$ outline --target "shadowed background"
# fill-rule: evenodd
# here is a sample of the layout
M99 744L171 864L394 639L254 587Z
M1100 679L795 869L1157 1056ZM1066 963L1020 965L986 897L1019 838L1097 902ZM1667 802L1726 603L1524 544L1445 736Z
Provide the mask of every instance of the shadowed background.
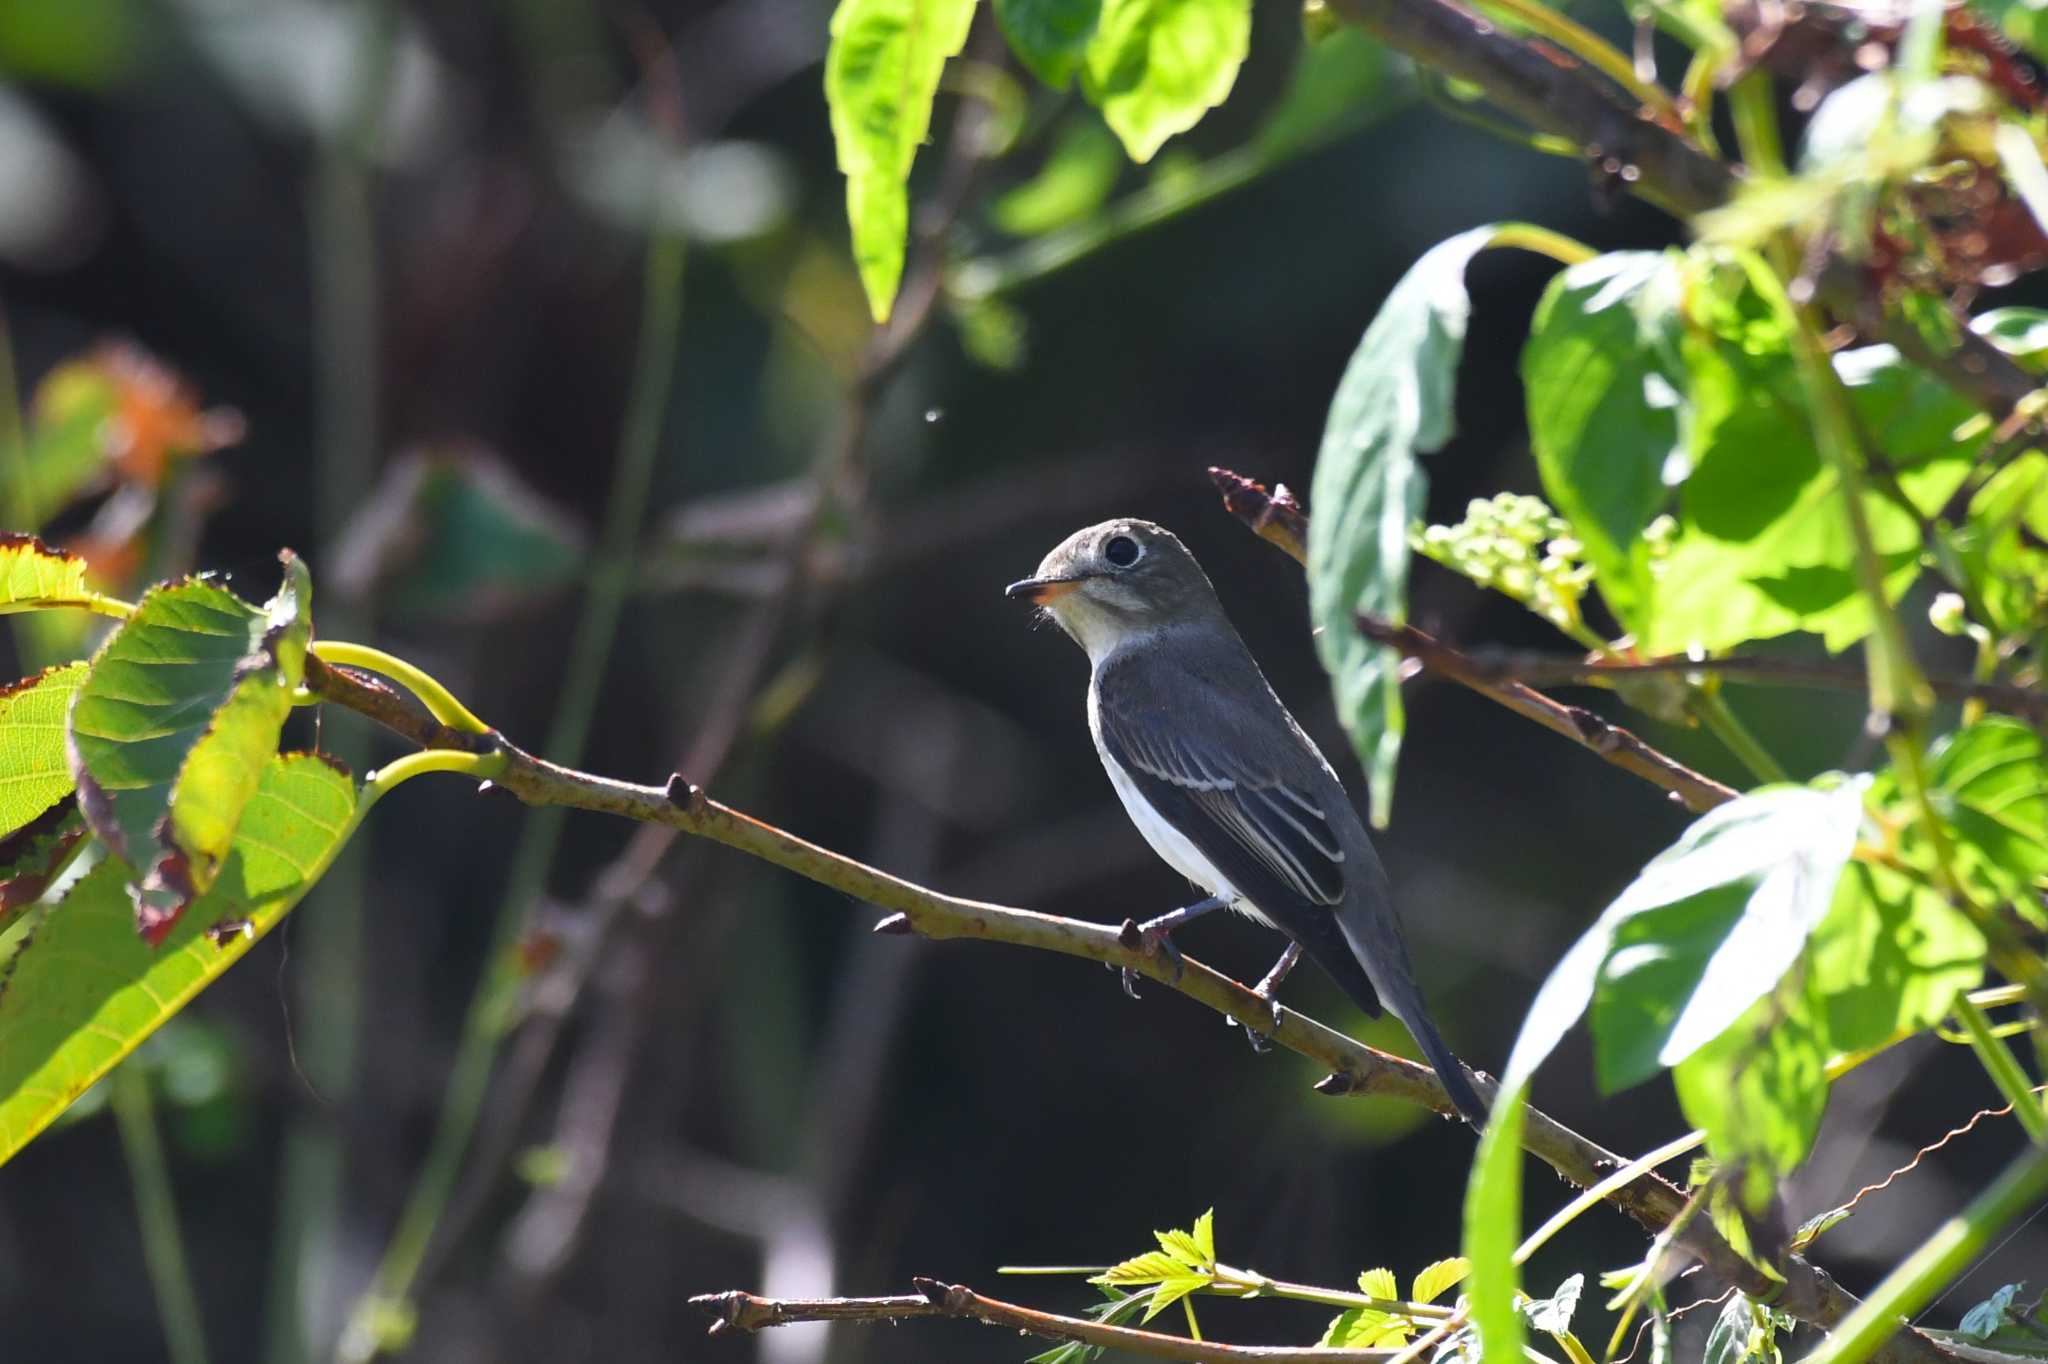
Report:
M583 767L657 783L689 753L729 748L712 793L801 835L948 891L1108 922L1158 913L1189 897L1124 820L1085 733L1083 656L1000 591L1077 525L1124 513L1163 521L1193 548L1277 689L1362 797L1307 631L1300 570L1224 515L1202 471L1213 463L1306 489L1329 393L1378 301L1416 254L1455 230L1506 217L1539 221L1605 248L1672 241L1668 219L1597 193L1580 166L1510 145L1425 107L1392 62L1361 87L1362 127L1001 294L1001 307L941 304L878 384L854 380L868 325L850 261L818 70L830 10L822 0L341 4L296 0L0 0L0 292L20 391L107 336L133 339L247 422L245 438L181 474L192 546L156 564L227 571L244 593L267 594L281 545L309 557L321 633L369 640L427 667L502 731L537 746L559 702L635 368L650 184L687 241L680 329L622 625L606 656ZM1107 1263L1213 1206L1224 1260L1335 1287L1376 1263L1407 1273L1456 1250L1470 1131L1383 1102L1321 1098L1299 1057L1253 1055L1240 1034L1159 987L1131 1003L1102 970L1014 949L867 936L876 912L722 849L683 845L592 913L593 883L633 831L584 814L569 818L509 986L506 1063L418 1279L418 1359L1022 1359L1026 1342L951 1323L707 1341L687 1296L736 1286L789 1296L903 1291L913 1273L1070 1311L1089 1299L1078 1283L997 1280L1000 1263ZM441 779L412 784L371 819L355 874L336 877L148 1052L212 1357L227 1362L325 1357L390 1238L431 1136L523 825L515 802ZM1417 685L1386 857L1433 1010L1461 1056L1497 1070L1535 987L1572 937L1685 822L1660 793L1469 694ZM0 1338L18 1358L155 1359L165 1350L113 1121L93 1105L0 1170ZM1516 348L1549 266L1509 254L1479 259L1456 440L1431 460L1433 520L1456 520L1469 497L1535 486L1521 428ZM1980 1074L1921 1042L1841 1086L1816 1158L1788 1191L1795 1219L1834 1204L1994 1098ZM2020 1139L1996 1124L1958 1141L1822 1242L1824 1260L1858 1289L1958 1201L1942 1170L1984 1171ZM1036 232L1004 233L996 203L1092 114L1039 90L1015 148L978 166L925 258L1000 263ZM1167 187L1250 138L1287 89L1303 43L1293 12L1269 6L1232 100L1117 191ZM1733 702L1798 776L1864 759L1855 697L1738 691ZM1592 1092L1584 1050L1567 1047L1537 1087L1538 1104L1613 1149L1635 1153L1681 1130L1661 1080L1610 1104ZM1536 620L1425 563L1415 585L1415 621L1460 642L1565 648ZM1538 1257L1531 1286L1641 1257L1636 1229L1596 1213ZM1285 1303L1207 1306L1204 1327L1222 1339L1314 1340L1326 1314ZM1280 944L1246 922L1215 920L1180 939L1188 954L1253 979ZM2036 1230L1958 1287L1951 1308L2048 1260ZM1739 785L1724 752L1593 699L1661 747ZM1312 969L1288 985L1288 1002L1353 1032L1366 1025ZM946 95L912 192L941 202L957 99ZM397 750L334 715L317 736L361 767ZM53 538L111 537L106 504L83 498L47 528ZM1391 1022L1358 1035L1408 1051Z

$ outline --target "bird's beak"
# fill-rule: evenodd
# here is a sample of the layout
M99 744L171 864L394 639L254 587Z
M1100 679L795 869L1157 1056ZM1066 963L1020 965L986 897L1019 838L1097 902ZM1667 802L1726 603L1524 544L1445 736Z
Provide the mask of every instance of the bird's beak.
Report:
M1022 598L1042 605L1077 589L1088 575L1076 575L1067 577L1029 578L1012 583L1005 590L1005 596L1013 599Z

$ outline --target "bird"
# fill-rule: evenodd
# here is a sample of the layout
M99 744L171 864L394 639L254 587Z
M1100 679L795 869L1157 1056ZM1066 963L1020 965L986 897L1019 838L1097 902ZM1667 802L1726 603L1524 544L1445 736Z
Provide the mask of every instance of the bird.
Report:
M1087 653L1091 666L1086 716L1098 755L1127 814L1156 854L1207 897L1136 926L1145 949L1180 962L1170 933L1198 916L1226 906L1289 937L1291 944L1257 990L1271 1007L1279 985L1304 951L1372 1018L1389 1009L1411 1032L1461 1116L1482 1126L1488 1109L1430 1017L1414 975L1385 871L1336 773L1275 693L1225 612L1210 580L1180 539L1154 522L1118 517L1075 532L1046 555L1033 576L1008 585L1006 596L1034 603Z

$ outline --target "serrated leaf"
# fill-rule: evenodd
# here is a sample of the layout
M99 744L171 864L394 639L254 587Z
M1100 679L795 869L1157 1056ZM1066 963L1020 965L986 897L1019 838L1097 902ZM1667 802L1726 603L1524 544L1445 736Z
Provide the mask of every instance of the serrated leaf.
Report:
M1132 161L1147 162L1170 137L1193 127L1209 109L1224 101L1249 50L1250 0L1103 0L1098 22L1082 59L1082 89L1123 143Z
M1214 1239L1214 1208L1207 1210L1196 1219L1192 1228L1195 1243L1199 1256L1198 1263L1213 1270L1216 1262Z
M1090 1278L1089 1282L1098 1285L1143 1285L1156 1283L1186 1273L1187 1265L1165 1251L1153 1251L1125 1260Z
M32 535L8 533L0 535L0 615L48 606L83 605L97 596L85 585L86 564L82 557L54 550Z
M1422 513L1427 484L1419 457L1440 448L1453 434L1452 396L1470 307L1463 279L1468 264L1498 230L1491 225L1463 233L1436 246L1413 265L1384 302L1348 364L1328 414L1312 483L1308 555L1311 610L1320 657L1333 682L1338 712L1366 769L1373 824L1384 827L1390 814L1393 782L1405 723L1393 650L1366 641L1356 630L1353 613L1363 610L1397 623L1406 621L1410 526Z
M325 870L351 823L357 802L354 782L327 759L304 753L272 756L263 766L257 791L247 803L236 837L213 888L198 900L156 951L137 938L125 885L127 871L112 859L101 863L54 905L37 905L24 916L25 939L0 986L0 1161L4 1161L268 932ZM248 931L214 931L245 923Z
M1896 1035L1930 1027L1948 1014L1958 993L1975 987L1983 978L1985 945L1981 932L1939 893L1921 881L1886 867L1856 861L1845 870L1828 914L1813 934L1808 957L1808 982L1825 1015L1827 1041L1836 1052L1852 1052L1883 1044Z
M1204 1273L1182 1273L1159 1281L1143 1314L1142 1321L1149 1322L1163 1310L1191 1294L1207 1286L1212 1280L1212 1276Z
M1038 79L1053 89L1065 89L1096 31L1104 0L994 0L995 15L1012 51Z
M1317 1344L1321 1347L1353 1349L1396 1348L1407 1343L1413 1328L1408 1319L1378 1309L1364 1308L1350 1308L1331 1320Z
M1674 846L1653 860L1554 969L1529 1012L1507 1067L1504 1087L1524 1080L1582 1013L1590 1010L1599 1083L1611 1093L1678 1063L1729 1027L1784 975L1829 907L1862 817L1862 783L1846 782L1831 790L1786 786L1761 788L1711 811L1689 827Z
M1398 1282L1391 1270L1383 1267L1364 1270L1358 1277L1357 1283L1360 1291L1369 1296L1384 1300L1398 1300L1400 1296Z
M1607 254L1566 269L1553 279L1538 308L1522 360L1531 444L1545 494L1573 528L1607 603L1627 631L1640 631L1646 622L1652 595L1650 550L1641 533L1672 497L1690 467L1680 438L1685 370L1679 351L1682 258L1671 252L1634 251Z
M73 700L69 722L71 768L87 823L136 873L137 929L154 942L168 932L188 902L211 886L292 706L310 636L309 580L302 562L286 552L286 582L263 610L253 607L214 583L191 579L152 590L101 647Z
M52 668L0 690L0 834L10 833L32 822L73 791L74 785L65 744L65 720L73 696L87 674L87 664L80 662Z
M1536 1329L1555 1335L1568 1332L1584 1286L1584 1274L1576 1273L1563 1280L1551 1298L1531 1301L1524 1308L1530 1324Z
M1165 1253L1187 1266L1199 1266L1202 1262L1201 1250L1192 1233L1177 1229L1154 1232L1155 1238Z
M1411 1302L1432 1303L1443 1293L1462 1282L1470 1274L1471 1266L1469 1260L1462 1256L1439 1260L1425 1267L1414 1276L1410 1296Z
M832 16L825 66L825 89L839 168L847 179L847 204L857 268L876 323L888 320L901 280L907 246L909 173L917 150L928 134L932 108L943 66L963 47L974 11L974 0L840 0Z

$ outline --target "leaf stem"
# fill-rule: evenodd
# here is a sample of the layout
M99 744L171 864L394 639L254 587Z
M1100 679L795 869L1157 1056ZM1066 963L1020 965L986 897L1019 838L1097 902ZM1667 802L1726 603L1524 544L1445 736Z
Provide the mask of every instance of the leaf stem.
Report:
M2012 1106L2015 1115L2035 1146L2048 1146L2048 1115L2044 1115L2041 1101L2009 1048L1995 1036L1985 1013L1965 995L1957 998L1953 1011L1969 1036L1970 1043L1999 1091Z
M2048 1194L2048 1149L2034 1146L2009 1165L1993 1183L1892 1270L1874 1291L1804 1360L1802 1364L1859 1364L1868 1359L1911 1318L1933 1302L1990 1245L1992 1237Z
M1663 1145L1630 1162L1602 1180L1582 1191L1527 1238L1514 1252L1513 1263L1521 1266L1561 1230L1608 1195L1658 1166L1698 1147L1705 1139L1704 1130L1694 1130Z
M1773 784L1790 782L1792 778L1733 711L1718 692L1694 687L1687 697L1687 707L1759 781Z
M1783 178L1788 174L1772 91L1768 78L1762 71L1752 71L1736 82L1729 91L1728 104L1743 160L1757 174Z
M364 669L398 682L410 690L439 722L459 732L481 735L491 733L490 728L474 715L438 680L411 663L373 647L336 640L319 639L312 643L310 651L327 663Z
M146 1264L163 1326L167 1353L173 1364L206 1364L208 1357L201 1314L182 1240L168 1168L160 1138L147 1075L132 1060L109 1075L110 1098L136 1201Z
M1499 226L1488 240L1488 249L1517 248L1545 256L1567 267L1595 259L1598 254L1593 248L1566 235L1534 224L1511 222Z

